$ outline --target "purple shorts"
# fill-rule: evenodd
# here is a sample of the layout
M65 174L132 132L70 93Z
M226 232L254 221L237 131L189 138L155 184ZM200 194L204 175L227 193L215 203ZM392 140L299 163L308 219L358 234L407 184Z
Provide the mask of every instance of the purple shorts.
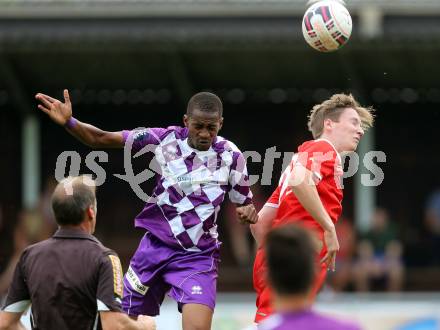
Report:
M190 252L183 250L177 250L166 245L148 232L142 239L137 250L131 260L129 268L124 277L124 293L122 303L123 310L129 315L136 316L140 314L154 316L159 314L159 310L166 293L172 298L178 302L180 311L182 305L187 303L202 304L214 309L216 297L217 268L219 260L219 250L217 246L201 252Z

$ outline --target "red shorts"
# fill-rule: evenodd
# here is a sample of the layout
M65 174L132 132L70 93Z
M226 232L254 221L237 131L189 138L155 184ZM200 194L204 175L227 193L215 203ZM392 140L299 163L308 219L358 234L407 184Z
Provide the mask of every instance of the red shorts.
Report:
M271 297L271 290L268 285L266 280L267 272L264 249L258 249L255 260L253 271L253 283L257 295L256 304L257 310L255 318L255 322L258 323L273 313ZM319 262L325 255L327 249L323 248L317 259L319 268L317 272L310 299L314 301L325 280L327 271L327 266L323 263L319 264Z

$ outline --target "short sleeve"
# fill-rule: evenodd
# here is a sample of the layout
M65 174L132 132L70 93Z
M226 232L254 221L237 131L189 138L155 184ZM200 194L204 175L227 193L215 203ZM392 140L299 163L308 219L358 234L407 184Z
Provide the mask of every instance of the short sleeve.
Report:
M123 291L123 277L121 263L117 255L113 254L105 254L102 258L99 271L97 297L98 311L122 311L121 302Z
M243 205L249 205L252 201L252 193L250 189L248 172L247 171L246 161L244 157L241 152L237 151L233 153L233 161L231 165L229 177L229 197L232 203Z
M279 206L279 201L281 188L282 187L278 186L269 198L264 205L265 206L274 208L278 208Z
M159 144L161 140L161 136L168 130L164 128L141 128L143 129L127 130L123 130L123 135L124 143L132 148L134 152L140 151L142 149L147 146L151 146L153 147Z
M298 153L293 156L292 162L293 167L300 165L305 167L313 173L313 178L316 184L320 182L324 177L334 174L335 168L335 162L338 156L336 151L328 142L324 141L313 141L299 151Z
M27 309L30 304L30 296L27 285L23 269L24 259L24 253L20 259L15 269L12 281L7 296L6 301L2 309L7 312L19 313L23 312Z

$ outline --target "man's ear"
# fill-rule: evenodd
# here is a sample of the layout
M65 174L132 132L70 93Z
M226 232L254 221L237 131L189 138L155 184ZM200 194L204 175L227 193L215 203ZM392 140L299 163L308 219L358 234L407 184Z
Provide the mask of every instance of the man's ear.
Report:
M189 117L186 113L183 117L183 122L185 127L188 127L189 123Z
M219 131L222 127L223 125L223 117L221 117L219 123Z
M92 205L90 205L87 209L86 211L87 215L89 218L90 219L92 219L96 217L95 210L94 206Z
M328 118L324 120L323 127L323 132L325 129L330 130L333 128L333 121L330 119Z

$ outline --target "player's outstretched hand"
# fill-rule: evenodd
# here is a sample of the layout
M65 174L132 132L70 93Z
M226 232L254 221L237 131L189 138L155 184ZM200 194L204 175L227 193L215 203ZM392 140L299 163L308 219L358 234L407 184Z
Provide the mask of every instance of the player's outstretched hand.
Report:
M156 330L156 325L153 317L143 315L139 315L137 319L141 324L144 330Z
M321 261L321 263L326 263L328 269L335 271L336 265L335 266L336 260L336 255L339 250L339 245L338 240L335 229L331 230L326 230L324 233L324 239L327 249L327 253Z
M35 98L42 104L38 104L38 108L44 112L56 123L60 125L65 125L72 115L72 106L70 101L70 97L67 88L64 91L64 103L56 99L44 94L40 93L36 94Z
M254 224L257 223L258 219L258 214L253 204L250 204L245 206L237 207L236 210L240 223L244 224L246 223L250 224Z

